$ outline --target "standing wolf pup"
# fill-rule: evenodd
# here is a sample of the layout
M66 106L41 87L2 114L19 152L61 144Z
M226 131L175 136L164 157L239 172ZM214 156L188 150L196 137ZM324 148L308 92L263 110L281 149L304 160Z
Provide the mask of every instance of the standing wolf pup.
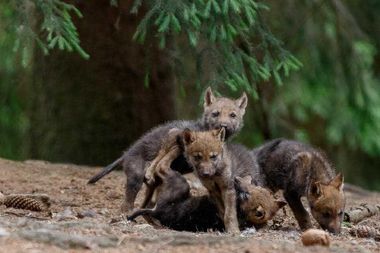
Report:
M188 128L192 130L207 130L220 128L222 127L226 129L226 137L229 137L239 131L243 124L243 118L247 104L247 97L245 93L239 98L235 100L224 97L215 97L212 92L211 88L208 88L205 93L204 104L204 112L201 120L195 121L173 121L155 128L145 134L138 140L119 158L111 164L104 168L101 172L90 179L88 183L94 183L109 173L117 167L122 165L127 176L127 180L125 189L126 197L123 209L125 211L129 211L133 209L134 204L136 197L142 186L144 179L147 165L156 157L163 143L166 139L171 129L183 129ZM180 161L185 159L179 156L173 163Z
M274 191L281 189L284 191L284 196L295 216L301 229L304 230L312 227L310 218L301 201L301 196L306 196L310 206L312 215L322 228L339 234L345 206L345 199L343 191L343 177L341 173L335 176L335 172L331 167L326 158L320 152L305 144L295 141L281 139L277 139L267 143L252 151L253 156L257 159L261 172L265 176L266 186Z
M225 128L203 132L197 131L191 131L187 129L183 131L184 154L188 162L194 169L195 173L208 191L211 199L215 202L219 216L223 221L226 231L231 233L235 233L239 232L239 226L236 207L237 199L235 187L235 177L243 178L249 176L254 179L257 177L255 166L257 166L254 160L247 149L241 145L224 143Z

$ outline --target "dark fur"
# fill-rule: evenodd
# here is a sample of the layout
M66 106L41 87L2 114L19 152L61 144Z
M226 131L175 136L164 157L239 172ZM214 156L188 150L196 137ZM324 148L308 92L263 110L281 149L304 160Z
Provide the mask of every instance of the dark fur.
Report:
M151 209L147 208L135 211L128 219L132 220L141 215L147 215L160 221L161 225L180 231L192 231L192 232L213 230L224 231L225 227L222 219L218 214L217 206L210 196L206 196L194 197L190 195L189 185L181 174L172 170L165 170L166 176L156 176L155 181L158 185L156 189L158 198L155 207ZM238 169L233 173L237 176L235 179L235 188L237 195L236 205L240 229L242 229L254 226L258 228L265 224L267 220L271 219L278 210L284 206L285 202L275 200L269 192L253 184L250 175L258 173L257 167L254 165L253 160L248 151L240 145L229 144L236 159L236 165ZM260 206L264 207L260 214L257 209ZM246 177L247 181L242 181L240 176ZM266 191L267 195L261 195L262 191Z
M224 231L223 219L219 217L217 208L213 199L207 196L197 197L191 197L189 186L184 177L177 172L172 170L165 170L166 176L163 178L156 176L156 181L159 185L156 189L158 197L155 207L152 209L139 209L127 218L132 220L141 215L148 215L159 220L161 224L167 227L178 230L195 231L206 231L209 229ZM228 147L228 152L231 159L231 163L234 169L230 180L233 186L235 185L234 180L235 176L246 177L258 176L258 169L254 160L247 149L243 146L238 144L226 144ZM241 223L247 224L242 212L239 211L239 219ZM239 199L236 204L245 200ZM217 175L223 171L216 171ZM239 191L239 195L243 192ZM243 188L236 188L241 190Z
M234 100L223 98L216 98L213 94L210 88L206 90L204 112L202 120L196 121L173 121L157 127L145 134L138 140L118 159L88 181L89 184L93 184L119 166L122 165L127 176L125 204L123 208L125 212L132 209L137 195L142 186L147 166L157 155L159 151L166 139L171 129L184 129L188 128L195 131L212 129L217 128L224 127L230 136L239 131L243 124L243 117L247 103L247 98L244 93L241 98ZM188 166L183 156L179 156L171 165L173 169L177 169L183 172L190 172L192 168ZM228 111L227 107L235 110L237 116L232 118L226 113L221 113L215 118L215 112L220 110L222 112Z
M280 189L284 190L284 196L292 210L301 228L306 229L312 227L309 215L303 206L300 198L305 195L308 199L313 215L322 227L332 232L339 232L341 223L336 221L341 219L342 211L344 204L343 192L340 191L339 176L334 179L335 173L325 156L319 151L305 144L295 141L281 139L277 139L266 143L251 152L259 164L260 172L263 176L265 186L269 188L274 192ZM316 196L313 191L313 187L325 188L325 194ZM321 217L320 212L332 211L330 217ZM318 209L314 204L325 197L330 203L320 201ZM332 192L333 197L328 196Z
M133 220L141 215L147 215L160 221L161 225L173 229L181 231L190 231L194 232L201 231L206 231L210 229L223 230L224 228L222 220L216 215L217 211L215 204L210 199L208 196L194 197L190 196L190 189L189 185L181 174L172 170L168 170L164 179L158 178L156 176L156 181L159 185L156 189L158 197L155 207L151 209L147 208L137 210L127 218Z

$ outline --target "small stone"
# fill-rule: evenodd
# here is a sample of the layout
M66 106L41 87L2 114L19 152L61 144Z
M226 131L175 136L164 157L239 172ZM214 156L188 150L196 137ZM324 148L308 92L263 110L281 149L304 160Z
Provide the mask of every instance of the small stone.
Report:
M242 231L240 236L243 237L248 237L253 235L257 232L255 228L253 227L249 228L248 228L243 231Z
M94 210L88 209L90 210L85 210L78 213L77 216L77 217L81 219L87 217L92 218L96 217L97 214L96 213Z
M149 224L137 224L139 225L136 225L133 227L140 230L149 229L153 228L153 226Z
M76 215L73 212L68 206L64 211L57 213L55 217L56 217L58 221L62 221L67 220L77 219Z
M301 236L301 239L304 246L319 245L325 246L329 246L330 244L330 237L328 233L322 230L316 229L308 229L308 230L304 232Z
M104 215L109 214L109 210L106 208L102 208L99 212L99 214Z

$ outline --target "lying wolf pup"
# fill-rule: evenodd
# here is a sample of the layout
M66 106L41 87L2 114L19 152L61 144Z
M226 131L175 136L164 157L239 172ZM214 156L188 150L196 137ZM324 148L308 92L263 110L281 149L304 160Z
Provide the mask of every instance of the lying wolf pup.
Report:
M201 196L195 197L191 196L189 185L184 177L178 172L171 170L159 170L155 175L155 182L159 184L156 189L157 193L157 201L155 205L152 209L140 209L134 212L128 219L132 220L141 215L147 215L158 220L162 225L175 230L196 232L213 230L224 231L224 225L222 219L219 218L217 208L215 204L209 196ZM235 182L235 189L237 193L237 200L236 205L238 216L240 229L248 228L253 226L260 227L273 217L280 208L284 206L287 202L275 200L272 194L266 189L253 185L249 175L244 178L236 177Z

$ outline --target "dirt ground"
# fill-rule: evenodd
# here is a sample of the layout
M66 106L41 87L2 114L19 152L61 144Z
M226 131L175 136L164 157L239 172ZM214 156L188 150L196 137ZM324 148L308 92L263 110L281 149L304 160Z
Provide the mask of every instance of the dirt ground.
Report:
M119 212L123 197L123 186L125 178L121 171L114 172L94 185L86 185L86 181L100 169L67 164L55 164L39 161L16 162L0 159L0 190L3 194L34 193L48 194L52 203L50 212L39 213L0 206L0 252L79 252L91 250L101 252L258 252L380 252L380 242L372 238L357 238L350 235L349 231L352 224L344 224L343 231L339 236L331 235L331 247L314 246L308 247L303 246L300 239L300 232L290 210L280 211L275 218L266 228L256 231L251 229L243 231L241 235L233 236L217 232L200 233L180 232L167 229L153 227L140 220L136 223L126 221ZM380 204L380 193L375 193L360 190L346 192L347 200L346 210L362 203L375 204ZM363 220L360 224L380 229L380 215Z

